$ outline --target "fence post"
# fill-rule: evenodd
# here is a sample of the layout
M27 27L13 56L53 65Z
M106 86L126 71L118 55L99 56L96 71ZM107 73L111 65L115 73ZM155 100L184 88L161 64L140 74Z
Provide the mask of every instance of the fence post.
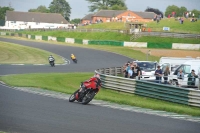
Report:
M199 79L199 84L198 88L200 91L200 76Z
M112 75L111 71L112 73L112 71L111 67L110 69L109 67L109 75Z
M117 67L113 68L116 69L114 71L114 75L117 76Z
M106 68L103 69L104 73L105 75L106 73Z

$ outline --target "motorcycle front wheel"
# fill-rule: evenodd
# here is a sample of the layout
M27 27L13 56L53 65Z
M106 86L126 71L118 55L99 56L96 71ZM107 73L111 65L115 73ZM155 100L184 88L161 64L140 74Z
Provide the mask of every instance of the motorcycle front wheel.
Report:
M79 89L73 93L69 98L69 102L74 102L76 99L76 97L75 97L79 90Z

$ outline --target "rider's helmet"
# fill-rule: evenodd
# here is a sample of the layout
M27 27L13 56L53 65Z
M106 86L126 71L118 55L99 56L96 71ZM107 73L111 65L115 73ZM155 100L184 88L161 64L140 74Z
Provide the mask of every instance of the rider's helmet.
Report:
M74 56L72 53L71 56Z
M100 75L99 74L95 74L95 77L99 79L100 79Z
M52 57L52 55L48 56L51 57Z

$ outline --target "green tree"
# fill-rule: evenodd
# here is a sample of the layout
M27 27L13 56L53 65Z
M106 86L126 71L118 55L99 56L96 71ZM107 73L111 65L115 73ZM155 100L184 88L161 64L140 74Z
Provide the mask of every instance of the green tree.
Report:
M179 14L180 16L184 16L185 12L187 12L187 8L185 7L180 7L179 10Z
M110 8L108 9L112 10L127 10L127 7L120 5L114 5Z
M179 14L179 7L178 7L174 5L170 5L172 6L168 6L166 9L165 14L166 17L173 12L176 12L176 17L179 16L180 12Z
M70 19L69 20L71 12L71 8L69 4L66 0L54 0L50 3L49 8L51 13L58 13L62 14L62 15L65 19L69 21Z
M88 1L91 5L89 7L89 11L92 12L100 10L104 10L108 9L115 10L126 10L127 8L126 3L125 5L125 0L85 0Z
M80 18L77 18L73 19L69 22L72 24L78 24L82 21L81 20Z
M191 15L193 15L193 12L195 16L193 17L198 18L200 17L200 11L199 11L195 9L194 8L191 12Z
M51 11L45 7L47 6L44 6L40 5L37 9L29 9L28 12L35 12L48 13Z
M5 20L6 12L7 10L11 11L15 11L14 10L11 6L7 7L1 7L0 5L0 26L4 26L5 24Z

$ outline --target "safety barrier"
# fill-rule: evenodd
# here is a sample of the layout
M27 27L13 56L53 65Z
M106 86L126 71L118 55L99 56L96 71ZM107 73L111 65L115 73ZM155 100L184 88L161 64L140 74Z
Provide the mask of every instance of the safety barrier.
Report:
M161 84L151 82L143 80L140 80L125 78L117 76L122 74L122 67L115 67L111 68L104 68L95 70L95 73L99 73L101 77L103 87L118 91L119 91L136 94L139 95L152 98L159 99L171 102L182 104L193 106L200 107L200 90L191 89L174 86Z
M115 41L109 40L111 41L103 40L89 40L73 38L57 37L50 36L34 35L29 35L18 33L4 32L0 32L0 35L5 36L26 37L24 38L40 40L53 41L69 43L75 44L74 43L86 45L109 45L114 46L131 47L137 47L150 48L154 48L171 49L181 49L200 50L200 44L191 44L173 43L160 43L142 42L131 42Z

